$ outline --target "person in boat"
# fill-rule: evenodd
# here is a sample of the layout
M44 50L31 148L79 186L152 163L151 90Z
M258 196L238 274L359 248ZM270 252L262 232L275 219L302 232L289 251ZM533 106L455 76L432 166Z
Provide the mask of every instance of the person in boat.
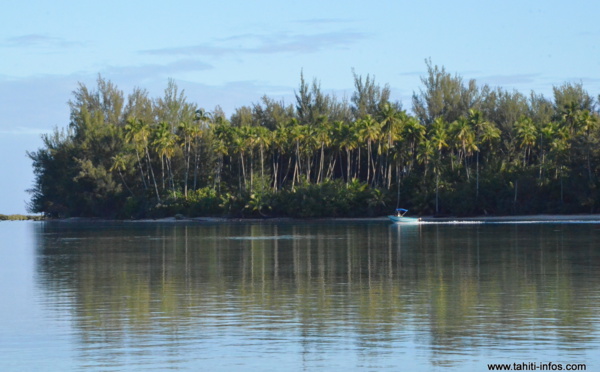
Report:
M406 209L398 208L396 210L396 216L399 217L403 217L406 212L408 212Z
M408 210L400 208L397 208L396 211L396 217L404 217L404 216L408 211ZM418 220L416 221L422 221L422 218L420 217L416 219Z

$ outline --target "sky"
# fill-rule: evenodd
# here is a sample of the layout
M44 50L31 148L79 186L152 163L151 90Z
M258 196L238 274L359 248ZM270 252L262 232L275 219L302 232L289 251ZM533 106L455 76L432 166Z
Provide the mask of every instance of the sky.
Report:
M552 87L568 82L581 83L591 95L597 97L600 92L600 2L592 0L528 0L406 1L402 0L342 1L229 0L220 1L176 0L156 2L129 0L113 1L68 0L52 1L6 0L0 13L0 214L25 214L34 177L31 162L25 153L41 147L40 135L69 124L68 102L80 82L94 88L99 75L115 84L127 95L136 87L148 89L151 97L161 97L170 78L185 92L187 99L210 111L218 105L229 115L238 107L258 102L263 94L292 104L302 73L309 82L316 78L325 92L349 98L353 90L353 71L362 76L371 75L379 85L390 85L392 97L410 111L412 94L422 88L420 77L425 76L427 59L466 80L475 79L478 83L526 93L533 91L552 98Z

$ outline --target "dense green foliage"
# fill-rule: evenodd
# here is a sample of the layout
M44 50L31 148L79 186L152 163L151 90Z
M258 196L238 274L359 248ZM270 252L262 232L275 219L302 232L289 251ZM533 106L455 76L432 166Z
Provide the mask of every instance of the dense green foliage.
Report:
M316 79L311 85L302 77L293 106L264 96L260 102L236 109L228 120L219 107L209 113L189 101L171 80L162 97L152 100L144 90L136 89L127 97L110 82L99 77L95 91L81 84L70 102L71 115L68 127L43 136L44 147L31 153L36 178L29 210L53 217L94 216L125 218L158 217L179 214L190 216L294 216L299 217L380 215L400 205L420 214L449 214L456 215L596 212L600 206L599 183L600 159L598 102L579 84L568 83L555 87L553 101L535 93L528 96L467 82L428 62L428 73L419 92L414 92L412 114L390 99L390 88L378 86L371 77L354 76L355 90L349 102L323 93Z

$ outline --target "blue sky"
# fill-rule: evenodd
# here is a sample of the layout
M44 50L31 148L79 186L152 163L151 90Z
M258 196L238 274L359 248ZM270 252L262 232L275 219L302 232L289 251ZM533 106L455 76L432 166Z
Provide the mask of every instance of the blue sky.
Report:
M291 103L302 70L307 79L318 78L323 89L342 97L351 95L353 86L352 68L360 75L373 75L378 83L390 85L394 100L400 100L406 110L411 108L410 96L421 88L420 77L425 74L427 58L466 79L527 93L532 90L551 97L552 87L567 82L581 82L592 96L599 95L600 75L600 3L592 0L550 1L524 0L486 1L340 1L243 1L235 0L218 2L173 0L168 2L128 1L49 1L7 0L0 15L0 213L25 213L26 189L32 186L33 176L30 161L24 153L41 146L40 134L68 124L69 114L67 103L79 81L94 87L98 73L110 80L127 94L136 86L148 89L152 97L159 97L172 77L190 100L209 110L220 104L228 115L237 107L257 102L264 93Z

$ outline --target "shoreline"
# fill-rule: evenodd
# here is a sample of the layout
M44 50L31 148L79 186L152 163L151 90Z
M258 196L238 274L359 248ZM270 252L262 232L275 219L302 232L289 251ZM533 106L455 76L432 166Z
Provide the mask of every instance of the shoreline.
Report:
M366 222L389 221L387 216L371 217L339 217L309 218L305 219L285 217L273 218L238 218L216 217L186 217L179 216L175 217L168 217L156 219L108 219L88 217L77 217L58 219L42 219L36 221L49 222L63 222L67 223L84 222L111 222L134 223L250 223L264 223L297 222L307 223L314 222ZM508 223L512 222L516 223L521 222L551 223L564 222L596 222L600 223L600 214L555 215L545 214L538 215L506 216L453 217L444 217L422 216L422 223Z

